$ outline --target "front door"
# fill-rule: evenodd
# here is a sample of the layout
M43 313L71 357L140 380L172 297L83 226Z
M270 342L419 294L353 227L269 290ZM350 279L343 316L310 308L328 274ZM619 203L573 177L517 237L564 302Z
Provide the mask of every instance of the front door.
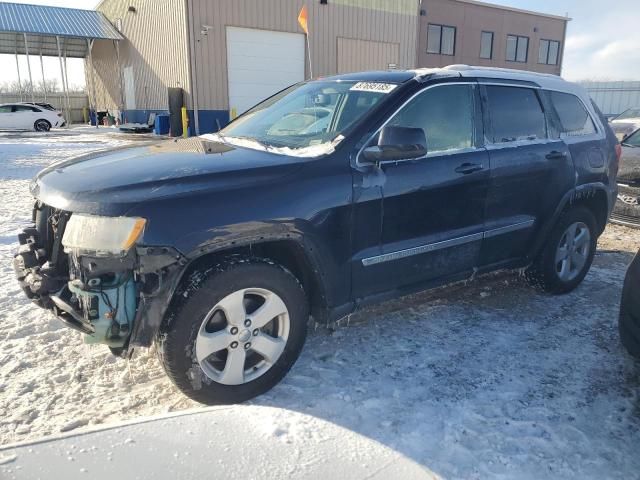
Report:
M416 95L389 121L388 125L423 128L427 139L428 155L419 159L380 164L376 182L381 194L381 214L379 247L354 263L354 296L358 298L411 287L471 272L478 262L484 225L484 212L489 173L489 158L480 141L481 120L476 113L480 110L476 84L441 84L428 87ZM355 208L356 215L366 213L365 209Z
M565 193L571 189L575 180L575 171L569 150L550 121L550 107L543 91L523 86L483 85L481 89L487 129L487 147L491 162L491 174L485 214L486 231L481 254L481 265L488 266L521 259L529 252L539 227L552 216Z
M0 107L0 129L9 129L14 128L12 118L13 120L12 105L5 105Z

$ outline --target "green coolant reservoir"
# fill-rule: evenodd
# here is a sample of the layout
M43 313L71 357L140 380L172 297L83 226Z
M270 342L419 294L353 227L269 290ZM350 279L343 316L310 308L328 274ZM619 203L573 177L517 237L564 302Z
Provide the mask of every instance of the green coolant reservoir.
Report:
M89 280L86 286L74 281L69 282L69 289L78 299L83 309L85 317L89 319L96 331L92 334L86 334L84 339L87 344L102 343L115 348L124 346L132 329L136 311L138 294L136 284L131 275L118 274L107 280L97 278Z

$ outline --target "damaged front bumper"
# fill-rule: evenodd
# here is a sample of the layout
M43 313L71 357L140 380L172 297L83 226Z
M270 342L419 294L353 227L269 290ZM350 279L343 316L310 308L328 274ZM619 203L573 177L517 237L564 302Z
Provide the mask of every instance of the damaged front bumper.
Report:
M102 256L78 254L68 254L63 251L61 241L66 222L71 214L37 204L34 216L35 224L19 234L20 246L14 258L14 267L17 279L26 295L40 306L50 310L68 326L85 334L86 343L103 343L113 348L127 348L135 346L150 346L163 318L176 285L187 262L186 258L172 246L138 246L130 250L123 256Z

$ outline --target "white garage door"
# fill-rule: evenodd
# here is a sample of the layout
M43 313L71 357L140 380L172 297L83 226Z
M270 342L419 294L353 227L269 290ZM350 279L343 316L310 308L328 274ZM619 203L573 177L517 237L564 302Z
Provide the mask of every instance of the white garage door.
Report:
M227 43L227 57L229 92L229 105L230 111L239 114L247 110L262 100L290 85L304 80L305 70L305 39L303 34L290 33L234 27L227 27L226 31Z

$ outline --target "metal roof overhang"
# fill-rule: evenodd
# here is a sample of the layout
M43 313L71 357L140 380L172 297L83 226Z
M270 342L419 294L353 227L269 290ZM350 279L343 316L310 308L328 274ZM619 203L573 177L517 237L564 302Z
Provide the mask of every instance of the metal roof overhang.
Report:
M14 3L0 2L0 54L27 54L27 49L30 55L59 56L57 38L60 38L60 46L62 55L71 58L83 58L87 56L88 50L88 40L123 40L122 36L103 14L97 11ZM27 37L27 48L25 48L25 33Z

